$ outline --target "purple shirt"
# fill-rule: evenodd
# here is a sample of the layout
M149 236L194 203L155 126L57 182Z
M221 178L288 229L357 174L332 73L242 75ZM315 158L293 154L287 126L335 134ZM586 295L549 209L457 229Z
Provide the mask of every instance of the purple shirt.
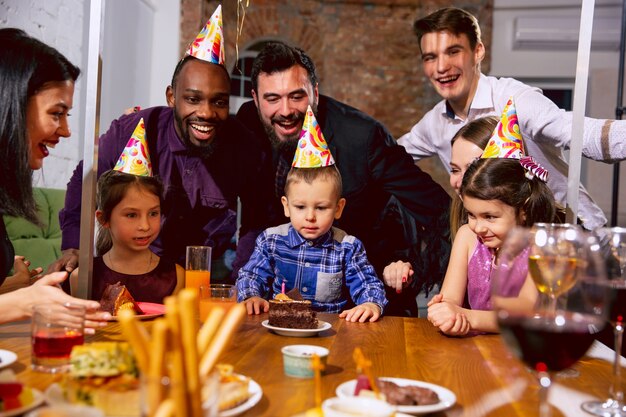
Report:
M154 107L114 120L106 134L100 136L98 148L98 176L114 166L140 119L144 118L148 145L154 174L162 178L163 186L161 233L150 248L160 256L164 256L184 265L186 245L205 245L213 247L213 257L219 257L228 246L236 230L237 197L241 200L242 207L241 226L234 273L247 261L253 250L256 236L267 227L269 203L273 188L273 180L269 157L255 137L241 124L231 117L218 130L215 153L209 163L190 152L175 131L173 109L168 107ZM60 213L60 222L62 230L62 249L79 248L80 211L82 183L82 160L77 167L68 185L64 209Z

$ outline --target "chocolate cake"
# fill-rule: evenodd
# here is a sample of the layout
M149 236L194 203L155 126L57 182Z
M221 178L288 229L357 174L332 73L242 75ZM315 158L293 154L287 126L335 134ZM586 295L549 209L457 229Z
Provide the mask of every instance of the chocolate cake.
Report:
M303 300L301 295L297 289L295 289L286 294L280 294L274 299L269 302L270 306L269 311L269 325L275 327L301 329L314 329L318 328L318 321L316 316L316 312L312 310L312 305L311 301Z
M439 403L440 400L436 392L428 388L412 385L400 386L391 381L382 379L378 379L377 382L378 387L381 393L385 395L386 401L390 404L394 405L415 406L430 405Z
M138 305L126 287L119 282L115 284L110 284L106 286L101 299L100 302L102 310L110 313L111 315L116 316L119 310L126 309L130 309L134 310L136 314L145 314Z

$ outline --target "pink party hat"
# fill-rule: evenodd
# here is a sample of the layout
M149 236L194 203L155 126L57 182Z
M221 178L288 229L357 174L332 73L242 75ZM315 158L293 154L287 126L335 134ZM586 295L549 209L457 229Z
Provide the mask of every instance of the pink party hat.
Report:
M145 130L144 119L141 118L126 146L120 156L114 168L114 170L139 176L152 176L152 170L149 153L145 137Z
M196 38L191 44L186 54L211 63L222 65L225 63L224 52L221 4L218 6L215 11L204 27L199 33Z
M509 98L501 117L490 139L480 158L511 158L520 159L525 155L515 106L512 98Z
M330 166L336 164L329 150L327 143L324 138L322 132L310 106L308 106L293 161L292 166L298 168L316 168Z

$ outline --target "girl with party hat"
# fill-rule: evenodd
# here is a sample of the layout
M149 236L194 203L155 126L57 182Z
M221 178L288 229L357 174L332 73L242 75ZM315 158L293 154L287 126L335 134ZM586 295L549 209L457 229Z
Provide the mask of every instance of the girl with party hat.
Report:
M270 298L282 292L297 289L305 300L310 300L315 311L339 313L339 317L354 322L376 321L381 315L387 302L383 285L368 260L362 243L356 238L333 226L333 221L340 218L346 201L342 196L341 177L318 124L309 105L305 118L291 169L287 176L282 202L285 215L290 218L290 223L267 229L257 239L255 249L248 263L240 269L237 281L238 301L246 303L248 314L259 314L269 310L269 302L262 297L269 292Z
M136 301L158 303L162 303L164 298L184 287L184 269L173 262L157 255L149 248L160 232L162 184L158 177L153 176L145 135L144 119L141 119L113 169L107 171L98 179L96 200L97 206L96 216L99 226L96 242L96 255L93 266L92 299L100 300L105 289L109 285L120 283L126 286ZM71 282L74 283L77 276L77 270L72 273Z
M554 222L556 207L553 195L546 183L548 173L529 156L525 156L514 104L510 100L481 157L471 164L464 175L460 190L460 195L468 215L468 223L460 228L454 241L450 260L441 290L428 304L428 320L446 334L455 336L466 335L471 331L486 332L496 332L498 328L495 312L491 311L490 288L490 276L497 259L498 252L508 232L516 226L530 226L537 222ZM523 309L533 307L538 295L535 285L528 275L528 263L521 260L514 267L510 290L513 302Z

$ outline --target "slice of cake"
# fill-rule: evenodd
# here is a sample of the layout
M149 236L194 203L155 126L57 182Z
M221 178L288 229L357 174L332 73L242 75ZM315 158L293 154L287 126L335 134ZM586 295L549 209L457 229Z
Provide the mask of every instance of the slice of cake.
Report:
M269 311L269 320L268 324L275 327L299 329L314 329L318 328L318 321L316 316L316 312L312 310L312 303L308 300L303 300L298 290L294 289L288 293L290 295L278 294L274 299L269 301L270 306Z
M144 313L138 305L126 287L119 282L112 285L111 284L107 285L104 291L100 302L102 310L110 313L111 315L116 316L120 310L126 309L133 310L135 313L140 315Z
M219 405L218 407L220 412L233 408L248 400L250 396L249 389L249 384L250 378L234 373L232 365L226 364L217 364L216 366L220 373L219 396Z

